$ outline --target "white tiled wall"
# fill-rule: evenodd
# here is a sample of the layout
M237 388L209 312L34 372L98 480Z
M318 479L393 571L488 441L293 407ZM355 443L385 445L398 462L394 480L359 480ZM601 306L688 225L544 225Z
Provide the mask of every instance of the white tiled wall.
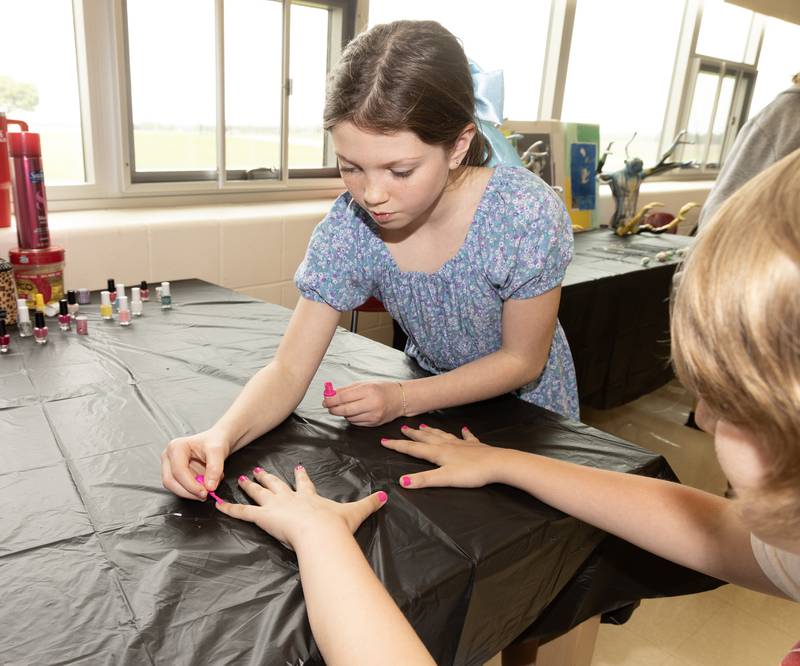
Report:
M66 248L66 288L103 288L109 276L126 285L133 285L144 279L153 282L195 277L207 280L266 301L293 308L300 297L293 283L294 272L302 259L312 231L331 206L330 198L286 203L236 204L58 212L49 214L52 243ZM662 201L665 210L675 213L687 201L704 202L710 186L709 182L671 183L644 183L640 197L639 206L652 201ZM384 313L360 313L359 333L389 345L392 338L392 320ZM9 249L17 244L14 227L0 230L0 257L7 257ZM613 202L607 191L600 188L600 219L607 222L613 211ZM680 231L689 232L697 217L697 211L692 211ZM341 323L349 328L350 313L343 313Z
M66 249L65 281L67 288L103 288L109 276L126 285L133 285L144 279L153 282L195 277L207 280L266 301L293 308L300 296L293 283L294 272L302 260L312 231L331 206L331 199L305 202L82 211L50 213L51 242ZM361 313L357 332L391 346L392 320L384 313ZM7 257L9 249L17 245L14 227L0 230L0 257ZM341 324L349 328L350 312L342 314Z

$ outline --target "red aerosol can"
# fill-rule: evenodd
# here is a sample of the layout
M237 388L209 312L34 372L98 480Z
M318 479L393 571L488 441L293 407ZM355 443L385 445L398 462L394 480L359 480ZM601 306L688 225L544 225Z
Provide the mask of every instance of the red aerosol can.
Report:
M20 249L49 249L50 243L45 185L41 155L40 134L31 132L8 133L9 152L12 159L14 199L18 243Z
M18 125L22 131L28 131L28 126L24 121L11 119L6 118L5 112L0 111L0 228L10 227L11 223L10 203L11 183L7 139L7 129L9 124Z

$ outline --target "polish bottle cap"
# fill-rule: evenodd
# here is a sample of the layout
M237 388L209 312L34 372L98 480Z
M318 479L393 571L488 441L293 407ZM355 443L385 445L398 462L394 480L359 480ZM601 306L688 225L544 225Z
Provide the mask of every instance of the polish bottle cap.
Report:
M132 287L131 290L131 302L136 302L141 300L140 287Z
M30 317L26 299L18 299L18 323L30 322Z
M43 328L46 326L45 322L44 313L39 311L35 312L35 328Z
M67 299L69 304L72 305L76 304L76 292L73 290L69 290L67 293Z
M43 294L39 293L35 293L35 308L38 310L44 310L45 304Z
M125 293L126 285L123 283L117 283L116 288L117 292L124 295Z
M102 290L100 294L101 296L101 305L111 305L111 303L110 294L108 290Z
M115 282L114 278L110 278L107 280L108 290L110 292L115 292L116 290Z
M170 282L166 281L168 282L162 282L161 285L161 292L162 296L169 296L170 294Z
M129 309L128 301L128 297L124 295L118 297L118 306L120 311Z
M59 302L59 314L62 315L68 315L68 303L67 299L61 299ZM74 297L74 293L73 291L73 295Z
M148 289L148 284L146 280L142 280L140 283L140 289L144 290Z

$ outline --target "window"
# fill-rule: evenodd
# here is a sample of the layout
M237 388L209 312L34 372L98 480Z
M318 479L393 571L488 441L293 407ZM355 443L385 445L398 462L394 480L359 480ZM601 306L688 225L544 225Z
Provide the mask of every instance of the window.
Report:
M285 180L289 177L328 176L338 175L321 125L327 75L354 29L354 2L347 0L296 1L264 0L126 0L125 5L127 59L129 74L130 165L132 182L218 181L220 188L230 181ZM290 30L288 54L282 42L286 24ZM225 177L218 178L223 164Z
M468 10L462 0L403 0L370 0L369 7L370 25L402 19L436 20L461 39L467 56L486 71L502 69L504 73L505 97L503 116L517 120L536 120L542 82L543 66L551 4L550 0L505 0L497 6L478 8L470 5Z
M758 112L780 92L790 87L792 76L800 71L800 58L787 57L787 54L797 53L800 42L800 25L795 24L772 18L767 18L766 22L763 42L758 61L758 73L752 101L750 107L751 115Z
M728 4L723 4L723 0L704 0L699 33L690 64L690 72L682 101L681 126L688 130L687 138L692 144L682 146L677 152L681 159L694 161L701 173L719 168L746 118L756 78L756 68L750 63L757 61L758 47L761 31L758 18L753 12Z
M578 2L572 38L561 120L600 124L601 151L613 140L614 145L604 168L607 173L624 167L625 149L636 131L636 137L630 145L630 157L640 157L647 166L657 162L669 92L669 83L674 65L684 8L682 2L655 0L606 0L602 2ZM658 26L658 38L654 41L652 32L647 26Z
M3 26L0 42L0 110L6 110L8 117L22 120L28 123L30 131L40 133L46 181L47 186L87 183L83 144L82 122L73 10L72 3L65 0L41 0L37 2L19 2L15 0L0 0L0 14Z

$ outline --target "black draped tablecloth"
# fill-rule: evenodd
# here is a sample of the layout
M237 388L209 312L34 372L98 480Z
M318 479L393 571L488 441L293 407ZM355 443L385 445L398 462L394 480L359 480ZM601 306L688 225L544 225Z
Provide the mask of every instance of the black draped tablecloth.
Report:
M90 336L60 332L51 320L50 343L41 347L12 333L12 352L0 358L0 586L0 661L4 664L317 664L321 661L309 628L294 554L253 525L227 518L210 504L179 499L160 487L159 454L171 438L207 428L224 412L247 379L273 356L291 312L204 282L184 281L172 284L174 309L162 312L157 303L145 303L145 315L128 328L99 320L97 304L81 307L89 316ZM296 463L304 463L322 495L349 501L381 488L389 491L389 504L365 522L355 535L370 563L439 664L480 664L521 635L532 637L556 634L599 612L620 608L641 597L709 590L719 582L647 555L512 488L403 490L395 481L402 473L428 469L428 464L379 447L379 437L398 436L400 421L375 429L353 427L320 407L323 379L341 386L356 380L410 378L420 373L401 353L340 329L303 403L283 424L228 459L220 494L228 501L246 501L234 480L259 465L291 481ZM570 422L509 396L486 402L423 416L426 424L455 431L466 423L485 441L609 469L674 478L663 458L579 423Z
M681 258L677 253L688 248L693 239L685 236L646 233L620 238L607 228L575 234L575 254L564 278L559 316L573 354L581 403L598 408L611 408L633 400L664 385L673 375L670 365L669 298L674 272ZM676 252L672 257L662 262L655 259L660 252Z

